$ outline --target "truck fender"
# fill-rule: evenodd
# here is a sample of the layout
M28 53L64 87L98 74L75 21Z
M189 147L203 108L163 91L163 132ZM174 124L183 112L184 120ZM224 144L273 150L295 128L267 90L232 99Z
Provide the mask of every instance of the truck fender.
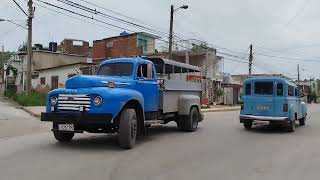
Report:
M196 106L200 111L200 97L195 95L180 95L178 99L178 115L189 115L191 107L194 106Z

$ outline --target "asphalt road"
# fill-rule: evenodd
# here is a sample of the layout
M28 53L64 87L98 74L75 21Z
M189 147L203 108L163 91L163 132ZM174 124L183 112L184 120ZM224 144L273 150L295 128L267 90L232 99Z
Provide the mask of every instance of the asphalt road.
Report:
M197 132L191 133L178 132L174 124L153 128L150 135L139 140L135 148L130 150L123 150L117 147L115 136L85 134L77 136L71 144L58 144L49 131L50 127L40 125L41 130L32 132L26 131L24 133L0 139L0 180L69 180L73 179L82 180L108 180L117 179L122 180L126 179L135 180L159 180L163 179L178 180L215 179L222 180L254 180L258 179L285 180L319 179L320 155L320 123L317 118L320 114L319 105L311 105L309 109L309 115L306 126L297 128L295 133L288 133L279 127L259 126L250 131L246 131L238 121L238 112L207 113L204 121ZM35 121L30 116L19 111L24 117L20 121L28 120ZM4 113L0 104L0 115ZM43 128L47 128L47 132L43 132ZM6 121L11 121L9 116ZM0 125L0 131L4 128Z

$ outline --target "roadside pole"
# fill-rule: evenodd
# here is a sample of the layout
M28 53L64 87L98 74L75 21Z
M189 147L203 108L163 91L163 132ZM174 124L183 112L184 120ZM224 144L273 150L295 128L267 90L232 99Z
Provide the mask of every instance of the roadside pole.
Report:
M27 95L31 95L31 82L32 60L32 22L34 10L32 6L33 3L32 0L29 0L28 3L28 18L27 22L28 30L28 34L27 51L27 78L26 85L27 85L26 89L26 93Z
M250 51L249 62L249 75L253 74L252 73L252 67L253 55L253 51L252 53L253 49L252 51L253 47L251 43L250 47Z
M2 76L1 74L2 85L4 82L4 46L2 46L2 53L1 64L0 68L1 67Z

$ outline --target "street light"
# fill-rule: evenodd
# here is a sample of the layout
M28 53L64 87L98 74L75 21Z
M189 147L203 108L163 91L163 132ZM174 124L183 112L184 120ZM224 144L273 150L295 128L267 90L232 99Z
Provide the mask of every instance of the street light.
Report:
M188 9L189 6L187 5L183 5L176 9L175 10L173 5L171 5L170 20L170 24L169 39L169 59L172 59L172 49L173 33L173 18L174 12L178 10L179 9Z

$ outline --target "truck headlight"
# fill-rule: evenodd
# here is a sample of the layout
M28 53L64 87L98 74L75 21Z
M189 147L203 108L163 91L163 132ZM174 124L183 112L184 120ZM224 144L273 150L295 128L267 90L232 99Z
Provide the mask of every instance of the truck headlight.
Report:
M101 96L96 96L95 98L94 96L94 101L93 102L96 107L101 106L103 101Z
M58 102L58 98L54 96L50 98L50 100L51 106L55 106Z

